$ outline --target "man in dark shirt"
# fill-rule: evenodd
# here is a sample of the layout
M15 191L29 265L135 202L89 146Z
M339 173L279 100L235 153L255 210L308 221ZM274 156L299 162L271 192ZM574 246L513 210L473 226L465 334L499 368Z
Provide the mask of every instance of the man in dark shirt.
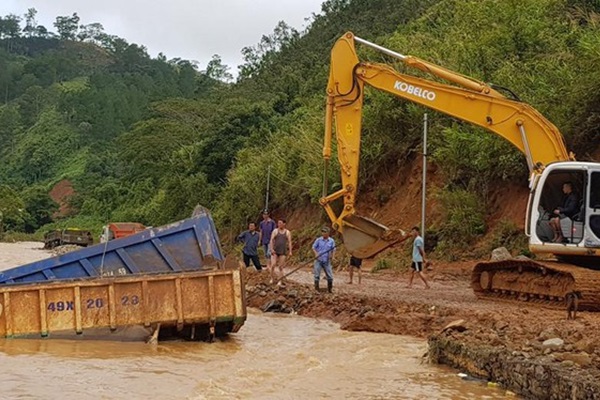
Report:
M244 243L244 246L242 250L244 263L246 267L250 267L250 260L254 265L257 271L261 271L262 269L258 255L258 247L260 235L256 230L256 226L255 223L249 223L248 230L243 232L238 236L238 240Z
M266 261L267 269L271 270L270 269L271 263L271 259L272 255L270 249L270 244L272 233L277 227L275 221L271 219L268 210L264 210L262 214L263 219L260 223L260 241L264 250Z
M560 206L553 210L553 216L550 221L550 225L554 231L554 235L553 242L562 243L564 239L560 225L560 219L567 217L572 218L578 211L578 197L573 191L573 186L571 182L564 182L562 188L562 190L565 195L563 206Z

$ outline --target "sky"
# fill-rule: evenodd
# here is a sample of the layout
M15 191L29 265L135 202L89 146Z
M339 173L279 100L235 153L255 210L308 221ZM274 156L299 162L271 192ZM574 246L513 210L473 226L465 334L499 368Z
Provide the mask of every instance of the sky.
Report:
M243 64L241 48L257 44L263 35L271 33L278 22L282 20L299 30L306 26L305 19L320 11L323 0L0 0L0 17L12 13L22 16L31 6L38 11L37 20L49 30L56 32L53 23L57 16L70 16L76 11L80 18L80 24L101 23L106 33L116 35L125 39L129 42L145 46L153 57L162 51L169 59L178 57L199 62L199 69L203 69L214 54L219 54L225 64L231 67L230 73L236 74L238 65Z

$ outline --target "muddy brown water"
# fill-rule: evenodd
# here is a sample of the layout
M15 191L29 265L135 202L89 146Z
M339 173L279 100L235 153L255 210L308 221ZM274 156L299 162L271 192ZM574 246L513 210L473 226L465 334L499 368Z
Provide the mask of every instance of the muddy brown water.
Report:
M423 340L396 335L341 331L335 323L296 316L263 314L251 310L246 324L238 333L211 344L190 342L165 342L155 345L127 342L22 339L0 340L0 398L5 399L162 399L366 399L505 399L505 391L477 382L461 380L453 370L421 362L421 357L426 350L426 344Z

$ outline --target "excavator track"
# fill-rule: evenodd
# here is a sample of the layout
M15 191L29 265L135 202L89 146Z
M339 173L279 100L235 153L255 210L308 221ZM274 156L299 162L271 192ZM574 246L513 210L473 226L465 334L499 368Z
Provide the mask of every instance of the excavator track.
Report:
M579 297L578 310L600 311L600 271L591 270L555 261L512 260L478 263L474 268L472 274L471 285L478 298L491 299L506 301L524 301L536 304L565 309L565 296L572 292Z

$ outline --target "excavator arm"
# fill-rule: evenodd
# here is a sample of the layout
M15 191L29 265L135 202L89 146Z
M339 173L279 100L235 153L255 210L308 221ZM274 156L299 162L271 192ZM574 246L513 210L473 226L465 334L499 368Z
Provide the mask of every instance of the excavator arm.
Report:
M326 167L331 156L331 146L334 128L337 142L337 153L341 171L342 189L325 196L320 200L335 228L343 234L345 246L351 254L361 258L371 257L400 240L401 234L371 220L357 215L355 209L360 151L362 110L365 84L429 108L484 128L504 138L525 154L531 174L539 174L548 163L573 159L572 155L567 152L562 135L555 126L531 106L516 100L509 99L491 86L414 57L399 54L356 37L349 32L337 41L332 50L329 80L327 88L327 101L323 155ZM355 42L360 42L399 59L408 66L425 72L455 84L451 85L401 73L386 64L360 62L355 49ZM338 216L331 207L331 202L343 197L344 207Z

